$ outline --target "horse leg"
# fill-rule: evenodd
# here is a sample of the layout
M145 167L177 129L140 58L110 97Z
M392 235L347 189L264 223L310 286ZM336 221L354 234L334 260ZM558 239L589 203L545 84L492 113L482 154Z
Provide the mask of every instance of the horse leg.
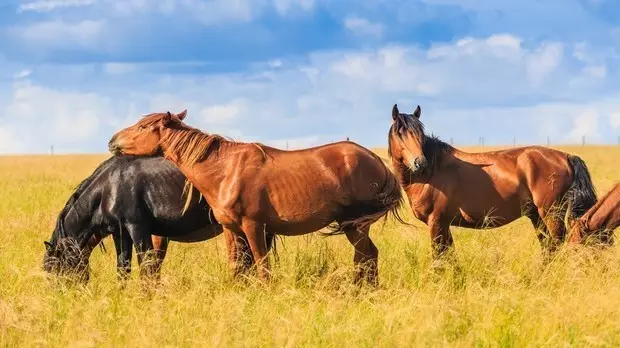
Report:
M537 211L534 210L527 213L526 215L532 223L536 231L538 239L542 249L546 251L548 246L549 240L549 233L545 224L540 215Z
M267 241L264 223L260 223L254 220L248 219L247 218L242 220L242 229L246 237L253 255L254 260L256 263L259 276L262 280L267 281L270 279L270 270L269 259L267 253L268 250L267 245Z
M140 268L140 276L141 278L154 276L157 262L154 260L147 260L148 257L153 255L148 255L148 252L152 252L154 248L153 247L152 236L145 228L134 224L128 224L126 228L134 243L137 254L138 263Z
M244 234L239 232L235 232L235 228L225 227L223 229L227 248L229 264L233 270L235 278L241 274L247 274L253 264L253 257L251 252L249 249L249 244Z
M433 252L433 258L437 260L446 255L446 253L452 249L453 245L453 238L449 228L450 224L444 221L439 217L430 217L428 223L430 230L431 244Z
M545 246L548 256L553 256L564 239L566 232L561 214L561 210L556 208L552 206L548 209L539 208L538 212L545 225L548 232L548 241Z
M356 275L354 281L356 284L360 284L362 280L367 282L371 285L376 287L378 284L378 250L372 241L369 236L369 231L370 227L368 226L360 230L353 228L345 230L345 233L349 242L355 247L354 260L354 265L356 269Z
M127 280L131 272L131 264L133 243L128 233L118 232L120 233L113 233L113 239L116 251L117 257L117 278L122 281Z
M167 237L152 235L152 241L154 249L155 255L155 266L154 273L155 271L155 276L158 280L160 278L161 268L166 255L169 241Z

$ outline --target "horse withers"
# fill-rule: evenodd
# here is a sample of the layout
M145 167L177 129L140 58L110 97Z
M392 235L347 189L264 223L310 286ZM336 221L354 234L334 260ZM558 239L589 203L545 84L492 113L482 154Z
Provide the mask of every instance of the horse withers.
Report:
M70 197L58 217L50 241L45 242L46 248L43 264L46 271L59 274L76 274L84 280L88 279L88 262L91 252L105 236L112 235L116 249L118 274L120 278L127 278L131 270L132 248L137 249L138 263L142 264L145 253L155 250L155 260L141 267L141 274L158 275L170 240L180 242L196 242L208 240L222 233L222 227L217 222L204 199L200 200L198 192L194 189L188 197L189 202L183 215L185 176L171 162L159 157L113 156L99 165L90 176L81 182ZM250 255L243 259L243 265L248 268L253 262ZM244 255L249 254L247 244L240 244L244 249Z
M616 183L604 196L599 199L595 205L586 212L583 216L578 219L571 219L568 221L569 231L568 241L574 243L593 243L602 246L609 246L614 244L614 230L620 226L620 183Z
M564 220L567 214L573 218L578 218L596 203L597 198L586 164L578 157L553 149L537 146L529 146L492 152L470 153L459 150L433 136L426 135L421 120L421 109L419 105L412 114L400 113L396 104L392 109L392 124L388 133L389 155L398 177L407 195L415 217L429 226L434 256L439 257L452 247L453 243L450 226L458 226L477 229L500 227L526 215L538 230L538 237L545 250L553 252L564 238L566 231Z
M374 152L351 142L340 142L301 150L285 151L260 144L229 141L218 135L209 135L182 122L186 115L184 111L176 115L169 112L148 114L133 125L117 132L109 141L109 150L115 154L150 155L161 153L177 165L195 187L203 194L218 220L224 227L225 234L236 237L246 236L263 280L270 278L265 236L266 232L284 235L300 235L317 231L335 222L335 232L343 232L355 249L354 262L357 267L356 282L363 279L376 285L378 251L369 235L370 225L391 212L396 215L403 198L397 179Z

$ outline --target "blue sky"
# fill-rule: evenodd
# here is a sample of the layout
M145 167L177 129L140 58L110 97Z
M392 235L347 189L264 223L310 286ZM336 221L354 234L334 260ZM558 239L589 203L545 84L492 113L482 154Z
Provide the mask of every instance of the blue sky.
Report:
M348 137L368 147L386 147L392 104L398 103L402 111L410 111L420 103L426 129L457 145L476 144L481 135L487 144L512 144L514 137L522 144L545 144L548 136L553 143L578 143L584 134L589 143L617 143L620 132L620 0L148 0L3 0L0 4L0 110L0 153L42 153L53 144L58 152L105 152L107 140L116 130L136 121L143 113L188 109L187 122L208 132L219 133L242 141L258 141L280 147L306 147Z

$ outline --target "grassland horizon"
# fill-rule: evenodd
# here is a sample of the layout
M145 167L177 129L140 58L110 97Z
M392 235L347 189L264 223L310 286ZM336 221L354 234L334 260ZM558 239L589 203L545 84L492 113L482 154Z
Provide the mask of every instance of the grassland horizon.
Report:
M92 172L110 154L0 156L0 347L56 346L244 346L248 347L281 346L372 347L381 346L619 346L620 339L620 253L617 247L598 252L581 246L564 246L552 263L543 264L537 239L529 221L523 218L504 227L485 231L453 228L458 263L442 272L432 270L429 238L426 226L413 218L406 204L402 214L414 227L400 225L391 220L373 225L371 236L379 250L379 289L357 289L351 284L353 249L343 236L323 237L316 234L278 239L279 261L273 265L274 278L271 284L262 287L252 279L245 283L233 281L226 262L223 237L196 244L171 243L163 268L162 284L155 288L144 288L138 279L135 258L132 280L121 290L115 276L115 257L111 240L106 238L107 253L96 249L91 257L91 280L86 286L70 286L45 274L41 268L45 240L49 239L58 213L77 184ZM582 157L590 169L598 194L602 195L620 179L615 166L620 160L620 145L575 145L553 147ZM457 147L462 150L476 152L513 147L507 146ZM387 158L386 149L372 149L382 157Z

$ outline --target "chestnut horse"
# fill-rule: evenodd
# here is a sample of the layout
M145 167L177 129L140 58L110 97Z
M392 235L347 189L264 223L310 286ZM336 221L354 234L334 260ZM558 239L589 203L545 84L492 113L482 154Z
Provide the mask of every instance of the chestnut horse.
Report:
M218 135L204 133L183 123L186 114L186 109L179 114L155 113L147 115L137 123L116 133L109 142L109 149L114 154L150 155L160 153L177 165L212 208L216 219L222 224L230 246L241 236L246 235L262 280L270 278L265 231L282 235L301 235L320 230L335 221L333 233L343 232L355 249L354 262L357 267L356 282L363 279L376 286L378 251L369 236L370 225L391 212L399 221L398 210L403 200L401 189L397 179L378 156L366 148L351 142L341 142L295 151L286 151L255 143L245 143L229 141ZM234 263L238 256L232 254L229 246L229 256Z
M565 236L566 228L563 222L567 214L576 219L596 203L596 194L586 165L580 158L557 150L536 146L530 146L498 151L478 153L468 153L457 149L433 136L427 136L420 118L421 110L418 105L413 114L400 113L396 104L392 110L393 122L388 134L389 154L395 171L407 195L415 217L429 226L434 256L439 257L454 245L449 226L458 226L477 229L500 227L526 215L537 229L539 241L545 250L553 252ZM567 211L568 201L572 209Z
M569 238L569 242L577 243L578 242L584 242L591 237L597 242L602 245L611 245L614 243L613 236L613 232L620 224L620 183L618 183L591 208L580 218L576 220L569 220L568 225L570 229Z

